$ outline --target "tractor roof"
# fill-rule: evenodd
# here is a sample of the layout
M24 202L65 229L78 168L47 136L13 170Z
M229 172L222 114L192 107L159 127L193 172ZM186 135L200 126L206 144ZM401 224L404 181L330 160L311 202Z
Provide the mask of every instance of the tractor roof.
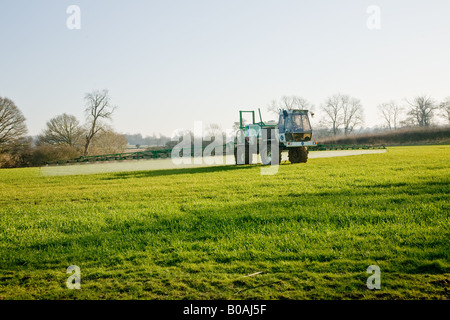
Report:
M281 112L285 112L286 111L288 113L294 113L307 114L308 112L308 110L292 109L283 109L285 110L281 110Z

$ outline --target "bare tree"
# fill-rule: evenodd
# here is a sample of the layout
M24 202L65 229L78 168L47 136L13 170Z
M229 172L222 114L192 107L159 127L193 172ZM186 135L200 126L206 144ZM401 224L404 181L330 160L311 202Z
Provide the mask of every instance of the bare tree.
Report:
M80 143L84 132L78 121L75 116L66 114L63 114L55 117L48 121L46 125L47 126L41 135L38 136L38 140L40 144L59 145L66 145L74 147Z
M26 129L25 119L22 113L14 103L11 99L5 98L0 97L0 152L7 151L22 141L27 133L27 127Z
M435 111L438 107L435 101L431 97L425 96L418 96L413 99L412 103L406 100L410 107L408 113L407 113L411 122L412 122L416 125L423 127L427 127L430 126Z
M332 96L328 97L324 104L322 105L321 109L324 114L324 118L322 119L321 124L327 127L331 127L331 132L335 137L343 127L345 136L346 135L350 134L357 125L361 125L363 122L363 112L362 105L359 99L338 93Z
M273 100L268 106L268 111L271 112L278 114L281 109L291 109L308 110L313 111L315 106L306 99L302 97L296 96L283 96L280 100L280 101Z
M394 101L390 101L390 102L383 103L378 106L379 111L385 122L389 130L395 130L398 128L401 109Z
M233 122L233 124L232 128L234 132L235 132L240 129L240 123L238 120L237 122Z
M445 99L439 106L440 111L441 109L441 116L448 121L449 125L450 123L450 96L446 98Z
M343 118L342 116L343 122L344 134L347 135L351 133L356 126L363 124L363 118L362 105L359 99L354 98L344 95L342 98L342 106Z
M340 127L343 123L342 110L342 94L337 94L327 98L325 104L321 106L321 108L325 115L325 117L322 121L322 124L327 127L331 127L332 135L336 136L340 129Z
M213 123L211 123L207 125L206 132L207 135L214 139L216 137L223 136L224 134L224 132L219 124Z
M90 144L94 138L100 131L104 129L104 125L103 120L111 120L112 115L116 107L111 105L111 103L108 90L105 89L101 91L94 91L90 93L86 94L85 98L86 104L86 108L85 110L88 122L88 131L85 137L84 155L87 156Z

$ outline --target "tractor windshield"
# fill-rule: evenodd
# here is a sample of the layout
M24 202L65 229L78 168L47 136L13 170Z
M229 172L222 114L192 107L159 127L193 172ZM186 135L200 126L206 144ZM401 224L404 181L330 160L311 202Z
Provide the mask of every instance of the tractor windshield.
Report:
M290 117L286 120L286 131L295 132L310 132L311 128L309 120L307 114L294 113L288 116Z

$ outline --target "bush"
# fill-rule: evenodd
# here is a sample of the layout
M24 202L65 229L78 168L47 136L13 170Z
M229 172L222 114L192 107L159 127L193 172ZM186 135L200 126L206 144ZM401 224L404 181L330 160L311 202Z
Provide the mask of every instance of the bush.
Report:
M112 154L123 153L127 147L128 143L124 135L115 132L111 130L103 131L96 136L93 140L91 145L89 149L89 155L97 155Z
M78 157L82 154L81 150L75 147L70 146L66 145L42 145L35 148L33 153L31 161L33 165L38 166L47 164L53 162L66 160L73 159Z
M26 137L19 140L16 140L16 144L10 145L8 149L3 149L0 155L0 168L9 168L26 167L31 165L31 159L33 151L32 146L31 148L32 143L32 139L30 137Z
M0 168L10 168L15 167L15 164L16 162L13 155L5 153L1 154L0 155Z

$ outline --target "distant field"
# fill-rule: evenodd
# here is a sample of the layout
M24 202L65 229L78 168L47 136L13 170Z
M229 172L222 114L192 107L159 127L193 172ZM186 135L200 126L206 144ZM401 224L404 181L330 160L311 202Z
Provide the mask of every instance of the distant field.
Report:
M281 165L276 175L261 175L261 165L234 166L62 176L41 176L38 168L0 169L0 299L449 299L450 276L450 145L419 147L391 147L384 153L342 157L310 159L307 164ZM369 290L366 285L367 267L375 264L381 269L381 290ZM75 264L81 268L81 290L68 290L66 268Z
M191 168L211 166L211 164L220 165L235 165L235 160L234 155L221 156L197 158L186 158L188 163L177 164L169 158L163 159L152 159L130 160L96 162L76 164L68 164L44 166L39 169L39 174L44 176L67 175L74 175L132 171L143 171L168 169ZM329 157L355 155L374 153L381 153L387 151L382 149L380 150L350 150L328 151L313 151L309 152L309 159L324 157ZM262 163L259 155L253 155L253 164ZM282 152L282 159L281 163L288 161L288 151ZM198 159L200 163L195 163Z

